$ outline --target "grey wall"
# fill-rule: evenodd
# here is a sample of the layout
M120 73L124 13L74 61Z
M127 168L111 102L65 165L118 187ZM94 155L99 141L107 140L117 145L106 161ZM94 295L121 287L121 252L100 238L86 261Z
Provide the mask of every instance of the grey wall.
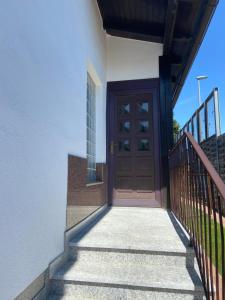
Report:
M201 143L201 146L205 153L216 169L220 175L224 182L225 182L225 133L218 138L215 136L213 136ZM222 203L222 207L224 214L225 212L225 203Z
M218 138L215 137L217 136L213 136L205 141L201 143L201 146L204 151L219 173L221 177L224 181L225 183L225 133ZM218 148L218 152L217 150Z

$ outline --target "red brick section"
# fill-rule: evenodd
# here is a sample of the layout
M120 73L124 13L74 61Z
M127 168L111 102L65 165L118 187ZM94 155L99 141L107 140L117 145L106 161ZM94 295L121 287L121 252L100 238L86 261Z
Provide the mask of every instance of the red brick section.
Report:
M69 155L68 158L68 182L67 201L67 205L70 207L74 206L76 213L82 210L82 216L78 216L79 222L90 214L91 209L86 209L81 210L81 207L93 208L95 210L99 207L103 206L107 201L107 168L105 163L97 163L96 168L97 182L102 182L101 184L91 185L87 185L87 159L78 157L77 156ZM75 219L74 224L77 223ZM79 207L79 209L75 208Z

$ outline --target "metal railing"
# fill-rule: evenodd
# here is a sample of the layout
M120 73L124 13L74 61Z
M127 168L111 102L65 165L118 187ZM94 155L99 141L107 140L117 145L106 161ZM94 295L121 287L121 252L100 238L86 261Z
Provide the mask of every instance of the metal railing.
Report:
M175 137L175 142L177 142L183 134L185 132L190 132L198 143L200 143L213 135L220 136L221 134L220 118L219 105L218 88L214 88L210 94L204 102L195 112L192 116L180 131Z
M225 200L225 185L220 177L206 156L201 148L190 133L184 133L169 155L170 171L171 209L183 225L189 234L191 243L194 247L207 299L225 300L225 216L223 216L221 207Z

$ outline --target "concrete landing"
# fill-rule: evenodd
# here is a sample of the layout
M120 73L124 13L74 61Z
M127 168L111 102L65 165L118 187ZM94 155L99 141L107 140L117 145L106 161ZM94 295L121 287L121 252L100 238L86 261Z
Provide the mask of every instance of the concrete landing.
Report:
M172 252L187 253L187 251L192 251L194 250L188 247L188 240L179 226L175 221L171 213L169 213L165 210L156 208L152 209L148 208L112 208L92 229L86 232L82 232L81 234L71 241L70 245L75 245L79 247L90 247L97 248L99 247L109 249L133 249L143 251Z
M188 246L189 242L187 237L171 213L161 209L139 208L112 208L104 217L83 230L69 243L70 251L70 260L51 277L51 295L48 300L61 299L67 300L84 299L141 299L204 299L204 293L197 266L195 262L193 249Z

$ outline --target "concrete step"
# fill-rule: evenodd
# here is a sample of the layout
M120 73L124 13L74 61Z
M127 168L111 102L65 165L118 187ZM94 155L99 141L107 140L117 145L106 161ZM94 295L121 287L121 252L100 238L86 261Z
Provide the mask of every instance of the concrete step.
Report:
M69 300L75 299L80 300L96 299L100 300L135 299L160 299L164 300L173 299L204 299L204 291L196 263L193 249L189 247L189 239L171 213L158 209L153 210L132 208L113 208L99 221L83 228L69 243L70 261L51 277L50 292L51 296L48 300L56 300L60 299Z
M117 300L121 299L131 300L135 299L142 300L189 300L206 299L200 295L197 296L193 294L175 293L151 291L129 289L98 286L78 285L64 284L64 295L50 295L47 300Z
M117 208L111 210L100 222L96 223L94 227L90 228L87 228L81 232L71 241L70 245L74 245L80 247L112 249L119 249L124 250L131 249L143 251L151 251L174 252L185 253L193 250L188 247L189 241L184 232L177 223L171 214L163 210L153 209L155 210L137 209Z
M80 284L90 286L100 286L112 288L132 289L141 290L162 292L166 292L195 295L204 295L203 287L197 271L195 268L177 267L177 265L159 263L156 257L156 262L150 264L142 263L140 258L136 261L132 259L129 261L120 257L118 258L118 253L110 253L109 260L99 261L99 256L94 257L94 253L90 254L90 258L74 261L70 261L53 276L51 288L52 293L61 294L63 295L65 290L65 284L69 284L69 286Z
M101 264L108 263L112 264L116 261L120 265L124 264L125 265L148 265L160 265L175 266L179 268L187 267L192 268L196 262L195 256L193 250L187 250L187 253L182 252L174 252L152 251L146 251L134 249L118 249L104 248L82 247L78 247L74 245L70 245L70 249L69 254L70 259L76 261L81 261L89 265L93 262L97 264Z

